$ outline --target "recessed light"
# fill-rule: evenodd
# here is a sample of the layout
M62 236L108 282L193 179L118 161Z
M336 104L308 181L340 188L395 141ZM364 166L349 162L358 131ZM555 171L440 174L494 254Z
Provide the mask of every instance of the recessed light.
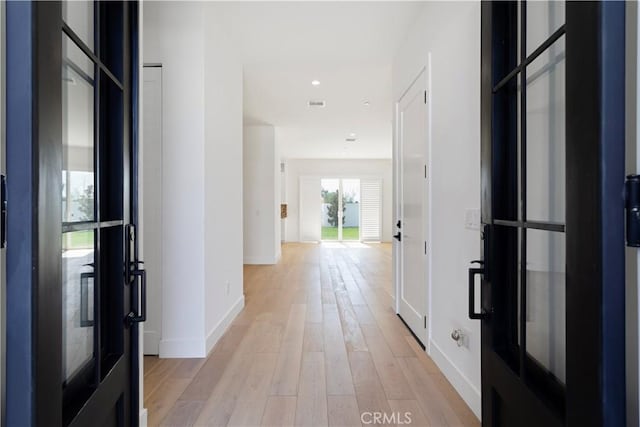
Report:
M311 84L314 86L316 86L320 85L320 81L318 80L312 80Z
M353 133L349 133L349 135L352 139L353 138L357 135L356 134L352 132Z
M364 106L368 106L366 107L370 106L370 102L369 101L365 101L364 104Z

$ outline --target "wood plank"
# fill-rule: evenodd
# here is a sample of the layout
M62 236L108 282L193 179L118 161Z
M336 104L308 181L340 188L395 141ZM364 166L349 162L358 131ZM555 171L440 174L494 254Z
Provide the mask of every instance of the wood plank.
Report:
M304 353L300 373L300 387L297 399L295 422L295 426L328 426L327 400L324 357L324 354L319 352L312 352L308 353Z
M158 426L173 406L174 403L188 385L190 381L189 379L169 379L162 384L162 386L154 391L145 401L148 412L148 425L153 426Z
M197 401L177 400L160 425L164 427L189 427L193 426L204 405L204 401ZM152 426L150 422L147 425Z
M367 351L368 349L367 344L360 328L360 326L350 300L346 293L342 292L336 292L336 297L338 310L347 351Z
M323 323L306 323L305 328L303 344L303 352L323 352L324 350Z
M212 353L198 373L198 375L193 379L180 397L181 400L196 401L205 401L212 393L214 389L223 375L232 357L232 353L228 352L217 352Z
M392 353L378 328L374 326L361 326L369 345L370 351L375 367L388 399L414 399L414 396L406 380L402 371L397 364L395 358Z
M356 398L353 396L328 396L328 412L329 426L340 427L361 427L360 413Z
M261 424L262 426L275 427L290 427L294 425L297 398L293 396L270 396L267 402Z
M389 405L392 411L404 424L414 426L423 426L427 427L432 426L422 412L420 406L416 400L389 400Z
M226 426L233 412L238 397L251 368L255 354L249 353L236 353L232 358L211 395L207 400L199 416L196 421L195 425L218 426Z
M419 361L415 358L408 358L397 358L396 360L403 371L412 390L424 414L431 425L442 426L462 426L464 424L450 404L443 395L429 375L422 367Z
M371 356L369 352L353 352L348 355L353 376L353 381L355 388L357 401L360 412L375 412L390 413L391 410Z
M405 339L413 351L415 356L421 363L427 372L431 374L436 374L441 372L435 363L428 355L425 350L421 347L413 336L405 336Z
M360 325L377 325L377 322L371 313L367 305L354 305L353 308L357 318Z
M271 395L297 395L298 382L300 370L305 325L306 309L306 304L292 304L280 351L271 385Z
M336 305L323 305L324 315L323 332L325 351L324 353L327 370L327 391L329 395L354 395L355 391L353 385L349 363L339 317Z

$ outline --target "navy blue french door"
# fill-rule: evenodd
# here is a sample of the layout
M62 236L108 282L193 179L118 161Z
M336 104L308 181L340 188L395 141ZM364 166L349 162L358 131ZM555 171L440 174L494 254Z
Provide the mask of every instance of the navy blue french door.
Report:
M625 77L625 6L623 2L537 2L482 2L482 77L481 96L483 261L469 271L470 317L482 321L482 422L484 426L625 426L625 394L624 211ZM475 276L482 276L480 299L474 300Z
M7 169L8 201L7 278L7 385L6 425L57 426L126 426L138 424L138 322L144 320L144 273L137 268L135 233L136 212L137 82L137 44L138 2L106 1L35 2L6 2Z

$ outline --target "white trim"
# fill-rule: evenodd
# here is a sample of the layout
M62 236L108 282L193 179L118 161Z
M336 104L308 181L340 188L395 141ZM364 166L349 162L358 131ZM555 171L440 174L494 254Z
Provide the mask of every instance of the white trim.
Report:
M206 348L205 350L206 343L203 338L192 338L188 339L164 339L159 342L159 358L201 358L206 357Z
M427 210L426 215L427 233L426 237L427 245L427 296L428 300L427 305L428 333L427 344L427 351L431 353L431 340L433 336L432 330L433 320L432 312L433 302L432 294L433 284L432 274L433 272L433 210L432 212L433 205L432 201L433 197L433 168L432 145L432 90L431 51L427 53L426 77L427 105L427 184Z
M206 354L208 355L214 346L224 334L238 314L241 312L244 307L244 295L242 295L232 306L224 316L212 330L207 336L206 343Z
M280 258L280 253L273 256L244 256L243 263L247 265L270 265L277 264Z
M431 355L430 356L447 379L453 386L458 393L467 404L479 420L481 419L481 393L453 362L449 359L441 348L432 340L430 340Z
M148 411L146 408L142 408L140 411L139 416L139 426L142 427L147 427L148 425Z
M150 355L159 354L153 351L154 350L159 348L159 343L161 339L161 334L157 331L146 331L145 329L143 336L143 350L145 355Z

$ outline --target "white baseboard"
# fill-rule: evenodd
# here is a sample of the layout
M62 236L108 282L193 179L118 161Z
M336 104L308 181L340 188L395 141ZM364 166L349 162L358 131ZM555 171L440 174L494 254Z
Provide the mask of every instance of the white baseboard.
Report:
M208 335L206 341L206 353L208 354L226 331L236 317L242 310L244 307L244 295L242 295L232 306L228 311Z
M149 331L145 330L143 337L143 350L145 355L158 355L159 353L160 334L156 331Z
M430 340L430 356L445 376L478 418L481 419L481 393L445 354L439 346L432 340Z
M148 425L148 412L146 408L142 408L140 411L139 416L139 426L142 427L147 427Z
M279 256L244 256L243 263L247 265L270 265L277 264Z
M201 339L194 338L190 339L164 339L159 342L159 358L201 358L206 357L206 343L204 337Z

